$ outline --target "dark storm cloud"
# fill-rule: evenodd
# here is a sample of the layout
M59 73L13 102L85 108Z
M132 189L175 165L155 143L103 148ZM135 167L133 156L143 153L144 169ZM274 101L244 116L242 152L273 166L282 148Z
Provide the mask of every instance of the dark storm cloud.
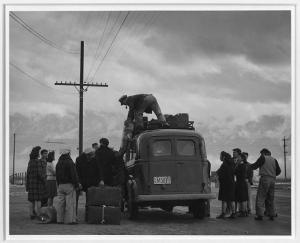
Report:
M290 62L291 49L290 42L291 38L290 11L263 11L211 12L200 12L189 13L179 12L169 12L160 17L159 23L157 23L157 35L149 37L145 42L147 46L160 50L167 62L181 63L190 60L194 57L205 55L210 57L232 55L243 55L252 62L264 64L283 64L288 65Z
M142 77L150 77L158 83L161 89L169 87L172 87L171 93L184 91L187 92L196 93L205 97L220 97L247 102L278 102L289 103L291 100L291 86L289 80L284 80L280 82L274 82L263 75L255 71L238 68L236 63L232 63L228 58L227 62L223 61L217 64L217 68L220 68L219 72L214 72L201 74L185 72L182 73L174 68L174 72L169 72L168 69L161 68L160 70L146 62L129 55L127 55L119 59L119 63L124 67L126 67L133 71L133 70ZM189 64L175 67L184 70ZM205 69L206 67L199 66L199 69Z

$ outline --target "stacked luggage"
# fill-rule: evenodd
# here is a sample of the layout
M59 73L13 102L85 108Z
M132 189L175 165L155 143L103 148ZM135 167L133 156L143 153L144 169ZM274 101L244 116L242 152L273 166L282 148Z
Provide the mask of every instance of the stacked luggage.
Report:
M191 121L189 121L189 117L188 113L179 113L175 115L165 115L165 117L167 122L170 126L170 128L179 129L193 129L193 122Z
M121 218L121 189L118 187L101 186L99 187L92 187L88 188L87 194L86 207L85 218L88 224L115 224L119 225Z

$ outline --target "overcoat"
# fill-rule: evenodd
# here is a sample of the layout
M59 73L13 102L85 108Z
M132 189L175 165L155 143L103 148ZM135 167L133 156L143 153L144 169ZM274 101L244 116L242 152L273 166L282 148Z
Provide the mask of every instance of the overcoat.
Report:
M26 188L26 189L28 193L28 200L32 202L35 201L40 201L46 198L47 198L46 181L46 168L44 167L44 163L42 163L42 161L38 159L30 159L27 169Z
M232 160L230 159L231 160L224 161L221 166L218 170L217 172L220 186L219 191L218 200L228 202L235 201L235 191L234 172L234 165Z
M248 200L248 186L246 181L248 174L247 170L248 166L244 163L242 162L237 165L235 170L236 180L236 195L235 195L237 203L238 202L243 202Z

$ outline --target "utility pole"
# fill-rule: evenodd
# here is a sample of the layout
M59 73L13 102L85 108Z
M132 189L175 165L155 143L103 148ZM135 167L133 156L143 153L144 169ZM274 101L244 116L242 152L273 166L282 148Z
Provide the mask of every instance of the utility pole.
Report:
M284 135L283 143L284 141L283 145L284 151L284 163L285 177L285 181L287 179L286 174L286 155L287 153L286 148L287 144L286 146L286 139Z
M14 132L13 136L14 140L13 147L13 173L12 184L14 184L14 180L15 174L14 176L15 172L15 139L16 135Z
M84 67L84 41L81 41L80 61L80 81L79 83L71 82L56 82L55 85L59 85L74 86L77 88L76 86L79 86L79 155L82 153L83 149L83 93L87 91L87 90L89 86L98 87L107 87L109 86L105 83L106 84L99 83L101 84L95 83L84 83L83 81ZM87 88L85 88L83 87L87 87Z

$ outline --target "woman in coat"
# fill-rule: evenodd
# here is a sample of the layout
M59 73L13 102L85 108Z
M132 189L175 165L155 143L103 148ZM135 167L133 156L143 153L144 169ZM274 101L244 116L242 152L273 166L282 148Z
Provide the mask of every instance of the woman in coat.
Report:
M226 213L226 208L228 208L231 210L231 214L230 218L234 218L234 210L235 192L234 171L234 164L230 154L226 153L227 152L222 151L220 155L220 159L223 163L222 164L218 170L217 173L219 180L220 188L219 186L219 191L218 200L222 201L222 211L220 215L216 217L218 218L224 218Z
M53 205L53 199L56 195L57 197L57 187L56 182L55 169L53 161L55 160L55 153L56 152L52 151L48 153L47 162L46 172L47 176L47 182L46 187L47 185L48 203L47 201L48 207L54 206Z
M248 167L246 159L246 156L243 154L241 154L241 162L237 165L235 169L236 181L236 202L238 203L239 207L239 215L240 217L244 217L248 216L247 206L248 196L248 170L247 172Z
M27 193L28 191L28 201L30 202L29 206L30 218L33 219L37 217L39 220L42 199L46 198L47 196L46 185L46 171L42 163L39 159L39 153L41 148L42 147L38 146L33 148L30 154L30 160L28 164L27 170L26 189Z

